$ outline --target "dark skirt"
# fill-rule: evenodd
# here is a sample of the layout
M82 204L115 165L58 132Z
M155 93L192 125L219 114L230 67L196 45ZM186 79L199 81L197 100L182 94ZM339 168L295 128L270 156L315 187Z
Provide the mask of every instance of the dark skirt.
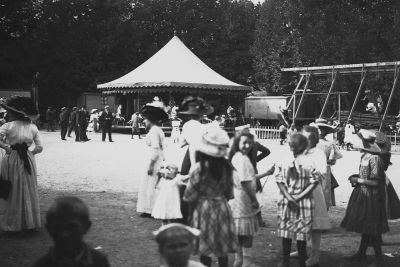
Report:
M388 213L388 218L392 220L399 219L400 217L400 201L398 196L391 182L387 185L388 209L389 215Z
M385 206L385 199L383 190L381 190L381 185L379 188L375 188L359 185L357 185L354 189L352 193L347 207L345 216L340 226L348 231L350 231L363 234L378 235L389 231Z

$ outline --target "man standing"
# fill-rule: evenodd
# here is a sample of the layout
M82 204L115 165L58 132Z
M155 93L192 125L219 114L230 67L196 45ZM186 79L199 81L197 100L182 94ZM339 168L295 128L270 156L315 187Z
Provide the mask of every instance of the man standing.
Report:
M76 124L76 115L77 107L73 107L72 111L69 115L69 128L67 136L70 137L72 132L75 128Z
M66 137L65 139L68 129L69 117L69 113L67 108L66 107L62 107L60 115L59 120L61 131L61 140L66 140Z
M109 142L113 142L111 135L112 121L113 123L114 118L113 114L110 112L110 108L109 106L105 106L105 110L104 110L99 118L99 120L102 124L102 141L104 142L106 138L106 135L108 132Z
M48 107L47 111L46 112L46 119L48 124L47 125L47 130L48 132L52 131L52 132L56 131L54 129L54 120L55 118L54 113L51 108L52 107Z
M84 106L82 106L80 110L77 113L77 123L79 127L80 141L84 142L89 141L86 132L88 125L87 111L86 110Z

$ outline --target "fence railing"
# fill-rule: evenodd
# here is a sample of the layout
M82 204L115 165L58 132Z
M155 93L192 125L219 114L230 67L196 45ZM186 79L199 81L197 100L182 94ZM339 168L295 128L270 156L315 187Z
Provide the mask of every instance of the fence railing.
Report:
M392 147L391 148L392 152L393 151L399 152L400 150L400 135L398 135L395 131L395 133L391 135L387 135L391 142Z
M280 136L279 131L277 128L268 126L262 126L255 128L251 128L252 131L254 131L257 137L257 139L280 139Z

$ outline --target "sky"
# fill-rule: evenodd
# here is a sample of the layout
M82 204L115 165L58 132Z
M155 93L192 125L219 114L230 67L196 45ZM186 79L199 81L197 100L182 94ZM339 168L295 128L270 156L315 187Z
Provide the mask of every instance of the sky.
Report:
M250 0L255 4L256 4L260 2L261 3L262 3L266 0Z

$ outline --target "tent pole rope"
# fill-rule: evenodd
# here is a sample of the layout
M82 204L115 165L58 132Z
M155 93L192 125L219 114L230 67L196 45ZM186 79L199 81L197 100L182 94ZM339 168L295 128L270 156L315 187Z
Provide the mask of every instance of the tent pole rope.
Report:
M332 79L330 87L326 98L324 103L323 107L319 116L319 118L323 118L322 117L327 106L328 101L335 84L337 73L338 72L334 70L334 67L332 70Z
M395 66L394 75L394 79L393 84L387 105L380 124L379 131L381 131L387 115L389 108L394 96L394 94L396 87L399 76L400 71L399 69L399 65L397 65Z
M363 87L364 82L366 77L367 71L364 71L364 66L362 69L361 75L361 79L359 87L355 98L351 109L349 114L348 117L346 124L348 124L351 119L353 113L360 96L362 87Z

